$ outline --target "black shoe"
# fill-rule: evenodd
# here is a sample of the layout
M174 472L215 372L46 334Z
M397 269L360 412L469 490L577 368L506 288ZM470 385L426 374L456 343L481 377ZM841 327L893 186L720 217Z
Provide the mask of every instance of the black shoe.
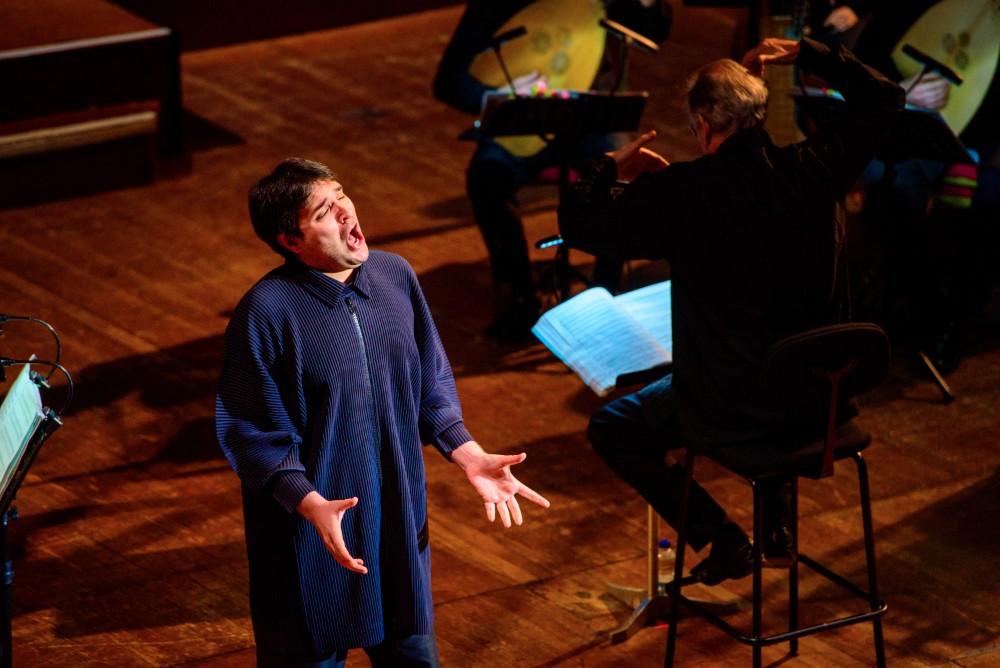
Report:
M763 537L763 547L764 567L775 568L790 568L795 562L795 556L793 548L793 538L792 531L786 526L782 526L777 529L766 533Z
M734 547L719 543L714 541L709 556L693 568L690 573L698 581L706 585L716 585L728 579L739 579L753 573L753 550L750 542L745 538Z
M762 550L765 567L776 568L787 568L795 564L794 535L790 527L795 525L792 509L792 486L790 481L771 480L762 485L763 508L762 527Z

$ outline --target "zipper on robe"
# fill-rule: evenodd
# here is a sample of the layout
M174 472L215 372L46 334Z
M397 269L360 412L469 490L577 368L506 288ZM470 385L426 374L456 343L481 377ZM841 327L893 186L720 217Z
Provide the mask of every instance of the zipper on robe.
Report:
M364 361L364 374L370 414L372 431L373 447L375 453L380 489L382 484L382 471L379 433L375 409L374 391L365 342L352 298L348 296L345 301L352 318Z

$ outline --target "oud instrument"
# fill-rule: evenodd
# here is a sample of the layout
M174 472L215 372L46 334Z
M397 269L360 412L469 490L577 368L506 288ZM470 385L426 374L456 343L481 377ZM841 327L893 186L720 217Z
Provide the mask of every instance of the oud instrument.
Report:
M905 53L907 45L914 48L946 66L963 78L963 84L951 88L947 105L939 110L946 123L956 135L961 134L977 112L996 74L1000 52L1000 0L944 0L928 9L905 33L892 52L893 62L905 78L919 74L924 66Z
M606 34L599 22L606 17L603 0L538 0L517 13L498 29L497 34L503 34L524 26L526 35L503 44L502 61L513 78L536 72L545 78L548 90L583 91L589 90L600 68L605 46ZM486 85L497 88L507 85L506 76L495 52L487 51L478 55L470 67L469 72ZM547 145L538 135L499 137L495 140L513 154L523 157L534 155Z

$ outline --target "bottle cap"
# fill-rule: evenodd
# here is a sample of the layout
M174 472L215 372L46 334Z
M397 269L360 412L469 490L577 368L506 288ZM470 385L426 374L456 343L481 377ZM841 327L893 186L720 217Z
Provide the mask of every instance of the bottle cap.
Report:
M671 541L668 539L660 539L658 544L660 549L666 549L671 547L672 545Z

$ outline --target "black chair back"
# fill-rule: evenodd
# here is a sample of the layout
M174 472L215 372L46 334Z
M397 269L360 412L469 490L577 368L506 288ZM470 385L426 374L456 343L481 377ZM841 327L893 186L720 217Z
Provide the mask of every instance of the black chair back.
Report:
M846 323L809 330L778 341L771 348L765 358L763 387L780 410L820 416L825 409L827 424L825 450L819 477L832 475L838 407L844 404L847 400L879 385L888 375L890 359L889 341L884 331L877 325L870 323Z

